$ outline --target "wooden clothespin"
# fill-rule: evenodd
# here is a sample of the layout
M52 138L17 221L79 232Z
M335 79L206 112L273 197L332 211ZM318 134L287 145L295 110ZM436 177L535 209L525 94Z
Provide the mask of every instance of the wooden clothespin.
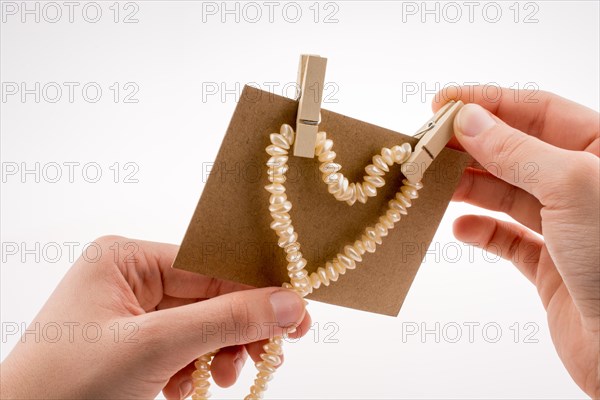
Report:
M420 182L427 169L444 148L454 134L453 125L454 119L458 112L464 105L461 101L451 101L442 107L414 136L420 139L410 157L401 167L401 171L408 180L413 183Z
M296 135L293 152L294 156L314 158L314 154L317 134L320 121L320 114L327 59L316 55L301 55L298 77L298 83L300 90L298 101L299 102L296 125Z

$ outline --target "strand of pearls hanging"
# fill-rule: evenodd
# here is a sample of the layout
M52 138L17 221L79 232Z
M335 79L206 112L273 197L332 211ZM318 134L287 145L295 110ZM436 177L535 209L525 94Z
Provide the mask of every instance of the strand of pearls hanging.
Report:
M303 298L322 285L327 286L349 270L355 269L366 252L373 253L382 240L407 212L422 186L421 182L413 183L405 180L393 199L389 201L385 212L374 226L367 227L356 241L346 245L340 253L310 274L306 269L307 261L302 255L298 235L293 226L290 211L293 205L287 198L285 187L288 157L288 153L294 142L295 135L291 126L283 124L279 133L270 134L271 144L265 148L270 157L267 163L269 184L264 188L270 193L269 209L272 219L270 226L278 236L278 245L285 250L290 283L283 283L283 287L296 291ZM392 165L405 163L413 151L408 143L382 149L380 153L372 158L373 162L365 167L366 174L361 183L351 183L340 171L342 166L334 162L337 154L333 151L333 141L327 138L325 132L318 132L315 153L321 163L322 181L328 185L328 190L338 201L344 201L351 206L357 202L365 204L369 197L377 196L377 189L385 185L384 175ZM246 400L262 399L268 383L281 362L282 348L282 336L277 336L270 339L263 347L264 353L260 354L261 360L255 364L258 372ZM210 353L200 357L196 362L196 370L193 374L195 390L193 400L205 399L209 397L210 362L216 353Z

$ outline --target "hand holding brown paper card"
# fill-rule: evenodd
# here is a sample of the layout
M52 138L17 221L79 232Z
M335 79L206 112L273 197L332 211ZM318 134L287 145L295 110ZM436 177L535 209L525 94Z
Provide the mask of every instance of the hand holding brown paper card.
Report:
M285 254L277 244L277 237L270 227L269 194L264 188L268 183L265 147L270 144L269 135L278 131L283 123L294 126L299 102L246 86L242 94L176 259L173 267L259 287L278 286L288 281ZM335 284L315 291L306 298L387 315L397 315L469 158L465 153L446 148L435 159L422 178L423 186L409 211L383 241L375 253L365 253L359 267L339 277ZM318 160L289 156L286 186L287 194L294 207L290 212L308 265L304 268L310 273L339 253L345 244L355 242L366 226L375 224L401 184L402 176L400 165L391 166L385 177L386 185L379 189L379 193L365 204L349 205L334 199L321 180ZM350 181L362 181L364 168L384 146L390 147L408 142L413 148L418 139L322 109L319 129L335 142L336 161L343 166L344 173Z

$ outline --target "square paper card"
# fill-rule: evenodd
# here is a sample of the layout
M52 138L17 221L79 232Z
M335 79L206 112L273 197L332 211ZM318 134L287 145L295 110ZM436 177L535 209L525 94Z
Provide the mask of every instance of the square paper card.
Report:
M270 157L264 149L270 144L269 134L280 131L281 124L295 125L298 102L247 86L242 94L174 263L174 267L258 287L277 286L288 281L285 253L277 244L278 237L270 227L272 220L268 209L270 193L263 188L269 184L266 163ZM424 186L408 211L383 240L374 253L365 253L355 269L349 270L335 282L314 291L307 298L356 309L390 315L397 315L469 158L468 154L445 148L426 172L422 182ZM374 226L399 188L403 178L399 165L392 165L384 178L386 183L366 204L356 203L352 206L334 198L321 178L318 159L295 157L290 154L286 185L286 193L293 206L290 212L303 254L308 263L305 269L310 273L323 266L347 245L360 238L366 226ZM337 163L341 164L344 175L352 182L362 182L365 168L382 149L407 142L414 146L418 139L322 109L320 128L333 140Z

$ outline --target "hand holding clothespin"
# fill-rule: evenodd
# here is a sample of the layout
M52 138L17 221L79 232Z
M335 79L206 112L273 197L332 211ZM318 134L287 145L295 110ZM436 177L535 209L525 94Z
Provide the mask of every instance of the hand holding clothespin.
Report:
M296 125L296 135L293 152L294 156L314 158L315 147L318 128L320 121L320 114L327 59L316 55L301 55L298 77L298 83L300 90L298 101L299 102Z
M450 101L439 110L414 136L420 139L408 160L401 166L401 170L404 175L410 182L415 183L421 181L426 170L432 163L435 158L439 155L454 134L453 123L458 111L465 105L460 101Z

